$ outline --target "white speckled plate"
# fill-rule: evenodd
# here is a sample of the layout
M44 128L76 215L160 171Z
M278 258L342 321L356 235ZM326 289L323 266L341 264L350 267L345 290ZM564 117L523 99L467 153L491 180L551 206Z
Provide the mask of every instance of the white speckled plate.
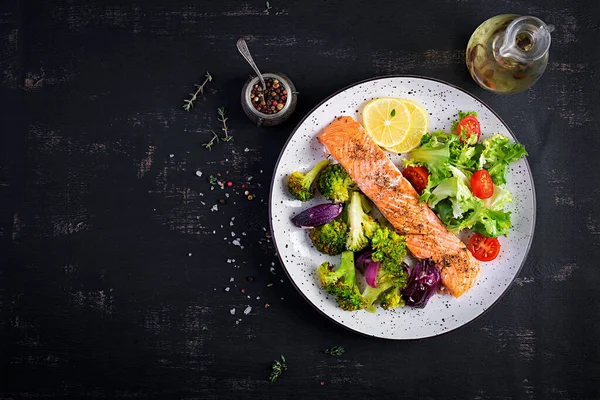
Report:
M414 339L430 337L450 331L468 323L489 309L506 291L519 272L527 256L533 236L535 223L535 195L531 172L525 158L511 165L507 187L512 191L514 201L510 208L514 226L509 237L501 237L502 250L497 260L483 264L479 282L459 299L444 295L435 295L424 309L401 308L388 311L379 308L375 314L366 311L348 312L341 310L321 288L313 271L326 259L339 265L339 257L326 256L313 248L306 231L295 227L290 220L298 212L326 200L319 195L308 203L297 202L289 195L285 184L287 175L295 170L305 170L326 156L325 148L317 142L317 137L323 128L339 115L349 115L360 121L362 108L366 102L374 98L388 96L412 99L423 105L429 114L429 130L443 129L448 130L457 110L474 110L478 113L484 138L498 132L516 139L504 122L487 106L464 90L434 79L414 76L394 76L377 78L361 82L344 89L325 100L309 113L296 128L281 152L273 177L270 200L270 217L273 236L281 261L288 275L301 294L323 314L347 328L366 335L391 339ZM392 160L398 162L401 158L395 155Z

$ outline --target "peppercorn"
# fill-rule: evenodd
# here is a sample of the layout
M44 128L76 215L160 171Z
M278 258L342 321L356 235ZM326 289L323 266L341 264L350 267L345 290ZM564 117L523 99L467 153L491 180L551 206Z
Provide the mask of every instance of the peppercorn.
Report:
M287 92L278 79L266 78L265 80L266 92L261 85L255 84L250 93L251 104L253 105L255 109L264 114L273 114L277 113L283 109L287 101Z
M248 195L247 197L249 201L250 199L250 201L254 199L254 196L253 195Z
M219 204L223 205L226 204L226 200L224 199L219 199Z

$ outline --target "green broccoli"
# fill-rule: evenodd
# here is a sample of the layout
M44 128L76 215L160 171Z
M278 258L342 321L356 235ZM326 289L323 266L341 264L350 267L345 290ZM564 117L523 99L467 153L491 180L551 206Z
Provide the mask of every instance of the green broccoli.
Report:
M367 310L371 312L375 312L375 303L379 300L385 309L395 308L403 304L401 297L400 292L406 286L408 278L404 263L381 262L379 270L376 279L377 287L375 288L367 285L365 290L362 293L363 300L365 301Z
M309 232L309 237L316 249L326 254L333 255L338 255L345 249L348 227L346 223L338 219L337 219L326 224L313 228Z
M343 167L339 164L333 164L326 167L320 176L318 183L319 191L328 199L336 202L343 203L348 201L352 192L358 189L357 186Z
M365 248L369 243L369 239L373 236L379 225L372 217L365 213L363 205L363 195L358 192L353 192L351 198L350 202L347 207L348 236L346 242L346 249L356 252Z
M402 296L402 290L404 287L396 286L382 294L380 297L381 307L387 310L397 308L405 305L404 300Z
M366 304L356 284L356 274L354 260L354 253L350 251L343 251L340 266L336 269L327 262L322 263L317 270L318 275L324 290L335 298L338 304L343 310L350 311L359 310L365 308Z
M408 276L405 265L403 261L406 254L406 244L405 237L401 236L385 227L378 226L371 240L371 244L373 251L371 258L375 261L380 263L379 269L376 280L377 288L367 286L362 295L367 305L366 309L374 313L375 309L374 303L379 300L383 308L387 309L396 308L404 304L402 298L400 291L406 286Z
M371 243L373 251L372 260L381 262L383 266L391 267L399 265L402 263L406 254L406 241L404 236L401 236L385 227L378 227L375 231L371 239Z
M288 180L288 190L295 198L301 201L307 201L313 198L314 194L314 188L313 184L323 169L329 164L329 160L323 160L315 165L313 169L306 174L296 171L289 175Z

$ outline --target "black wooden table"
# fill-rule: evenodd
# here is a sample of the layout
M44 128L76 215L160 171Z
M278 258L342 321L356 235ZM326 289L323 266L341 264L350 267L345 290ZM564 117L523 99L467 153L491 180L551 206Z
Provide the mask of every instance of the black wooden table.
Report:
M267 12L264 0L215 2L93 0L47 1L3 0L0 5L0 116L0 399L48 398L305 399L311 398L530 399L600 399L600 285L600 171L598 164L600 149L599 2L590 1L345 1L271 1ZM435 77L465 88L492 106L527 147L537 193L537 225L532 250L516 283L496 306L476 321L447 335L421 341L399 342L367 338L343 329L320 315L293 288L279 263L269 236L267 205L271 175L280 150L297 122L322 99L350 83L375 76L406 73ZM535 87L521 94L503 97L484 92L468 77L463 54L470 34L485 18L507 12L535 15L555 26L548 70ZM261 68L288 73L300 91L298 106L290 121L277 128L257 128L242 114L239 91L251 71L234 47L238 37L245 37ZM217 107L227 107L233 141L215 145L210 152L202 146L219 127ZM208 70L214 77L192 111L184 112L180 105ZM273 360L285 354L289 368L277 384L265 380ZM322 350L333 345L346 347L343 357L324 356ZM210 175L225 180L225 189L209 184Z

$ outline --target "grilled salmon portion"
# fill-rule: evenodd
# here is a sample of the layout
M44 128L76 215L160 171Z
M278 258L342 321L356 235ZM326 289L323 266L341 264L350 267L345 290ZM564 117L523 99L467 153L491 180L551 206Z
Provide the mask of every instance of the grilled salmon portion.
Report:
M398 232L406 236L407 247L416 258L431 258L440 266L442 282L451 294L458 297L465 293L477 280L480 268L478 263L467 249L464 243L448 231L430 208L424 203L420 203L416 191L381 149L363 129L361 125L350 117L344 116L338 118L324 129L318 139L338 162L344 167L363 193L371 199L383 215Z

